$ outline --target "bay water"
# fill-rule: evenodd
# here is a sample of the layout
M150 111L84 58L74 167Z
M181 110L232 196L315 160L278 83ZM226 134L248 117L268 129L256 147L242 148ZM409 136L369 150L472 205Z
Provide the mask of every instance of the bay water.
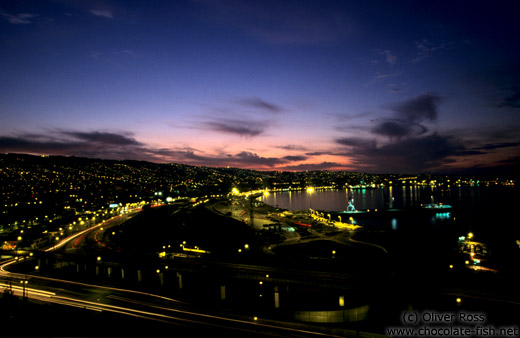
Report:
M487 242L495 242L499 246L506 244L510 249L518 245L515 241L520 240L520 222L518 218L520 207L520 187L492 185L493 186L454 186L441 188L428 186L404 186L377 188L357 189L317 190L311 193L306 191L293 191L275 192L262 196L258 200L275 207L290 210L305 210L312 209L324 212L341 212L347 209L348 201L351 200L357 210L373 210L403 209L395 217L385 218L363 224L371 229L405 231L420 228L427 228L432 231L449 229L453 235L465 235L472 231L478 239ZM431 217L415 220L410 218L406 210L414 210L431 203L441 203L453 206L448 212L432 213Z

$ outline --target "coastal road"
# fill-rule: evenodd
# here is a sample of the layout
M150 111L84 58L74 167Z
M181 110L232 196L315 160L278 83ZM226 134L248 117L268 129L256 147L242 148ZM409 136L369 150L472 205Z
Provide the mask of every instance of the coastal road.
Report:
M103 233L112 227L119 225L127 221L131 218L138 214L141 209L133 209L127 213L118 215L106 220L80 232L63 239L59 244L44 251L53 251L62 248L66 251L76 251L88 242L93 242L100 247L110 248L108 244L103 241Z

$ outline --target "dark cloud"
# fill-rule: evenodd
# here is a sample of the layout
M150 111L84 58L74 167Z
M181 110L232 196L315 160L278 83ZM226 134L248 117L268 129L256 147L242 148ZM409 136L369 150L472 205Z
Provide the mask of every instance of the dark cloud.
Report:
M392 117L375 120L376 124L370 131L374 134L388 137L393 140L400 140L405 137L415 137L423 135L428 132L428 128L422 124L425 121L435 122L438 115L438 105L441 101L441 97L426 93L406 101L390 104L386 106L392 113Z
M113 133L101 132L89 132L91 133L83 132L67 132L65 131L61 133L65 135L71 136L80 140L97 143L111 145L132 145L139 146L143 144L137 142L134 138L123 135Z
M215 131L242 136L248 137L252 137L257 136L265 132L266 126L266 122L245 121L226 119L220 119L222 120L217 120L205 122L206 127Z
M420 124L397 120L390 120L386 121L380 122L377 126L372 129L372 132L379 135L386 136L392 139L401 139L402 137L409 136L413 135L414 136L425 134L428 130L426 127Z
M387 121L378 124L372 131L377 134L390 137L391 138L399 138L410 135L410 131L409 124L398 121Z
M248 97L232 100L232 106L228 107L223 107L219 106L211 107L211 112L205 115L200 117L201 121L196 124L193 128L201 128L229 134L233 134L246 137L254 137L263 134L267 128L273 121L274 115L286 110L282 107L258 97Z
M251 98L246 98L238 100L237 102L242 105L244 106L253 108L273 113L279 113L285 110L280 106L273 103L268 102L260 98L256 97L249 97Z
M302 161L307 159L309 157L305 156L297 155L293 156L289 155L290 156L285 156L282 158L283 160L294 161Z
M456 162L464 158L464 163L477 162L478 157L499 149L516 147L520 145L517 128L505 128L499 133L488 133L485 138L483 132L477 134L473 131L458 130L443 134L429 132L428 128L424 125L427 121L436 122L439 113L438 106L442 100L439 96L427 93L408 100L386 106L391 112L391 116L374 120L375 126L369 130L370 136L362 138L349 137L337 138L334 142L345 149L336 153L337 156L345 156L357 170L375 172L402 173L447 172L457 167ZM488 139L488 144L476 146L473 142L478 139ZM513 154L513 150L507 150L509 154ZM472 162L471 157L475 158Z
M289 145L279 146L274 146L277 148L285 150L292 150L303 151L307 150L307 148L303 146L299 145L291 145L287 144Z
M5 152L17 152L35 154L49 154L71 156L78 156L102 158L127 159L140 159L146 157L141 150L143 150L143 145L128 135L102 132L52 131L46 134L26 134L14 137L10 136L6 136L0 137L0 151Z
M370 148L375 147L375 141L371 141L366 139L360 138L346 137L348 138L341 138L336 140L336 144L337 143L344 146L354 147L358 149L365 148Z
M338 144L351 146L346 153L351 161L360 168L373 172L404 173L413 173L437 170L444 165L454 161L451 157L456 156L469 155L465 151L465 149L455 138L434 134L428 136L413 138L409 138L399 141L377 146L375 142L367 142L363 143L358 140L351 141L347 139L340 139L336 141Z
M325 155L329 154L329 152L319 151L315 152L309 152L305 153L305 155L310 156L316 156Z
M312 170L326 170L334 168L343 167L343 165L333 162L321 162L323 163L312 164L308 164L290 165L277 168L278 169L295 171Z
M508 158L498 162L498 164L506 166L513 166L517 168L520 168L520 155L518 156L510 157ZM520 171L517 170L516 173L517 177L520 173Z
M81 147L81 143L70 141L72 142L61 142L48 139L44 140L38 140L37 138L29 137L4 137L0 137L0 152L12 152L35 153L54 153L61 154Z
M259 156L255 153L247 152L242 152L228 158L235 164L239 166L244 164L256 166L263 166L272 167L278 164L285 162L285 161L278 158L267 157L263 157Z
M226 156L219 157L215 157L200 155L195 152L198 150L190 149L179 148L175 149L147 149L146 151L150 154L149 159L150 161L154 161L155 158L159 157L162 162L175 162L187 164L191 165L208 166L227 166L229 162L226 158Z
M272 168L277 165L290 162L289 160L270 157L263 157L251 152L241 152L237 154L222 154L210 156L196 154L194 150L183 150L181 149L177 150L168 150L163 152L163 154L168 156L172 161L193 165L197 165L219 167L227 167L254 168L258 169L267 168Z
M491 150L504 148L515 147L520 146L520 142L500 142L502 143L487 144L483 146L473 148L473 149L478 150Z
M434 121L437 119L438 111L437 107L441 100L440 96L433 95L426 93L412 99L398 103L389 105L389 107L396 115L396 117L408 122L413 123L421 122L425 120Z
M457 152L456 156L466 156L479 155L483 155L488 153L476 150L461 150Z

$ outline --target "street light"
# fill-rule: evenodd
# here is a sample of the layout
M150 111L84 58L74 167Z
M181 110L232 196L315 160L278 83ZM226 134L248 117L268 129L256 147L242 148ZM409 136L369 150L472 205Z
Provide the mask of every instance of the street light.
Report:
M22 283L23 290L22 295L22 300L25 300L26 298L26 284L29 282L26 280L21 280L20 283Z
M16 255L18 256L20 244L22 240L22 238L23 237L19 236L17 237L18 243L16 243Z

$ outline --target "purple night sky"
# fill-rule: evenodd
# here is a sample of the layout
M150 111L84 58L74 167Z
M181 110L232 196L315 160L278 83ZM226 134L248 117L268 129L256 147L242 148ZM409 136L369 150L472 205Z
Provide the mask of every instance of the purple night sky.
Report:
M171 162L220 167L225 166L267 170L349 170L380 173L449 173L514 172L520 168L520 1L264 1L214 0L173 1L1 0L0 5L0 152L9 152Z

